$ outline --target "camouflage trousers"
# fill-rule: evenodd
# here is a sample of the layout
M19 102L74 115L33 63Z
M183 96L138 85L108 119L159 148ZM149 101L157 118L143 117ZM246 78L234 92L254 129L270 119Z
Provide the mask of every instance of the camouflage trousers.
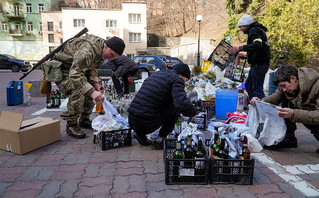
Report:
M94 105L93 99L89 96L87 96L83 94L79 91L79 89L74 88L74 87L72 83L67 76L66 78L60 82L56 82L56 84L61 92L68 98L67 111L63 112L60 117L64 120L70 125L77 124L78 118L85 119L89 119L90 116L92 112Z

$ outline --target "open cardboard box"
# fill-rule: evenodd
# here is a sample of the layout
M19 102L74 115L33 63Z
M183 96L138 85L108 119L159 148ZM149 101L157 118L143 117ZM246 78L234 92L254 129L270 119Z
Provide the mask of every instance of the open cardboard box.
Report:
M60 121L50 118L38 117L28 120L23 121L23 114L5 111L2 111L0 119L0 149L15 153L22 155L31 151L60 140Z

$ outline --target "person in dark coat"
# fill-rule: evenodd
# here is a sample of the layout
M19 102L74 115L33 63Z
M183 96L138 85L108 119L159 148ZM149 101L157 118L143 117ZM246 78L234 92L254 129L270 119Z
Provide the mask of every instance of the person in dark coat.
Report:
M250 100L254 97L262 98L265 97L264 90L263 92L263 87L265 76L269 68L270 64L270 58L271 58L269 41L266 33L268 29L260 23L254 22L251 16L247 14L244 14L238 23L238 27L239 27L241 31L248 35L247 45L239 46L235 46L230 49L231 53L235 54L241 51L246 51L247 53L248 62L250 65L250 69L248 77L245 84L246 89Z
M119 97L123 97L125 93L126 94L129 94L129 83L128 78L129 76L133 77L138 70L140 66L136 63L130 58L126 56L122 55L108 62L108 64L111 68L113 72L112 76L112 80L116 91ZM121 76L124 84L124 93L119 80Z
M151 133L161 127L158 138L152 144L155 149L163 149L163 138L166 138L168 134L172 132L176 122L180 115L181 114L188 117L194 117L196 114L196 108L191 104L190 100L186 97L185 88L185 83L190 77L190 71L188 65L184 64L177 64L173 70L162 70L154 73L146 79L130 105L128 110L129 114L128 118L130 127L134 130L133 136L136 138L141 145L149 145L152 143L147 139L146 135Z

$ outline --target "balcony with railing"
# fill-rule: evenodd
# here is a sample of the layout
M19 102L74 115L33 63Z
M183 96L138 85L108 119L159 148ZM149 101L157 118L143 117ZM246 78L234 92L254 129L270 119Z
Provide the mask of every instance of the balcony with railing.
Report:
M25 12L24 12L21 10L17 11L4 11L3 13L4 17L8 18L9 19L24 19L26 16Z
M12 36L25 36L23 35L24 31L20 29L11 29L10 27L9 31L9 35Z

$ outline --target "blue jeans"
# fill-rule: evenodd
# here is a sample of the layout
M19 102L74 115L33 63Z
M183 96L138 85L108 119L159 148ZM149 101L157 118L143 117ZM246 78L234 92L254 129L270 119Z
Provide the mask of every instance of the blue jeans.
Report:
M263 92L263 87L265 76L269 68L269 65L251 65L248 77L245 83L245 87L248 93L249 98L250 100L254 97L262 98L265 97L264 90Z

